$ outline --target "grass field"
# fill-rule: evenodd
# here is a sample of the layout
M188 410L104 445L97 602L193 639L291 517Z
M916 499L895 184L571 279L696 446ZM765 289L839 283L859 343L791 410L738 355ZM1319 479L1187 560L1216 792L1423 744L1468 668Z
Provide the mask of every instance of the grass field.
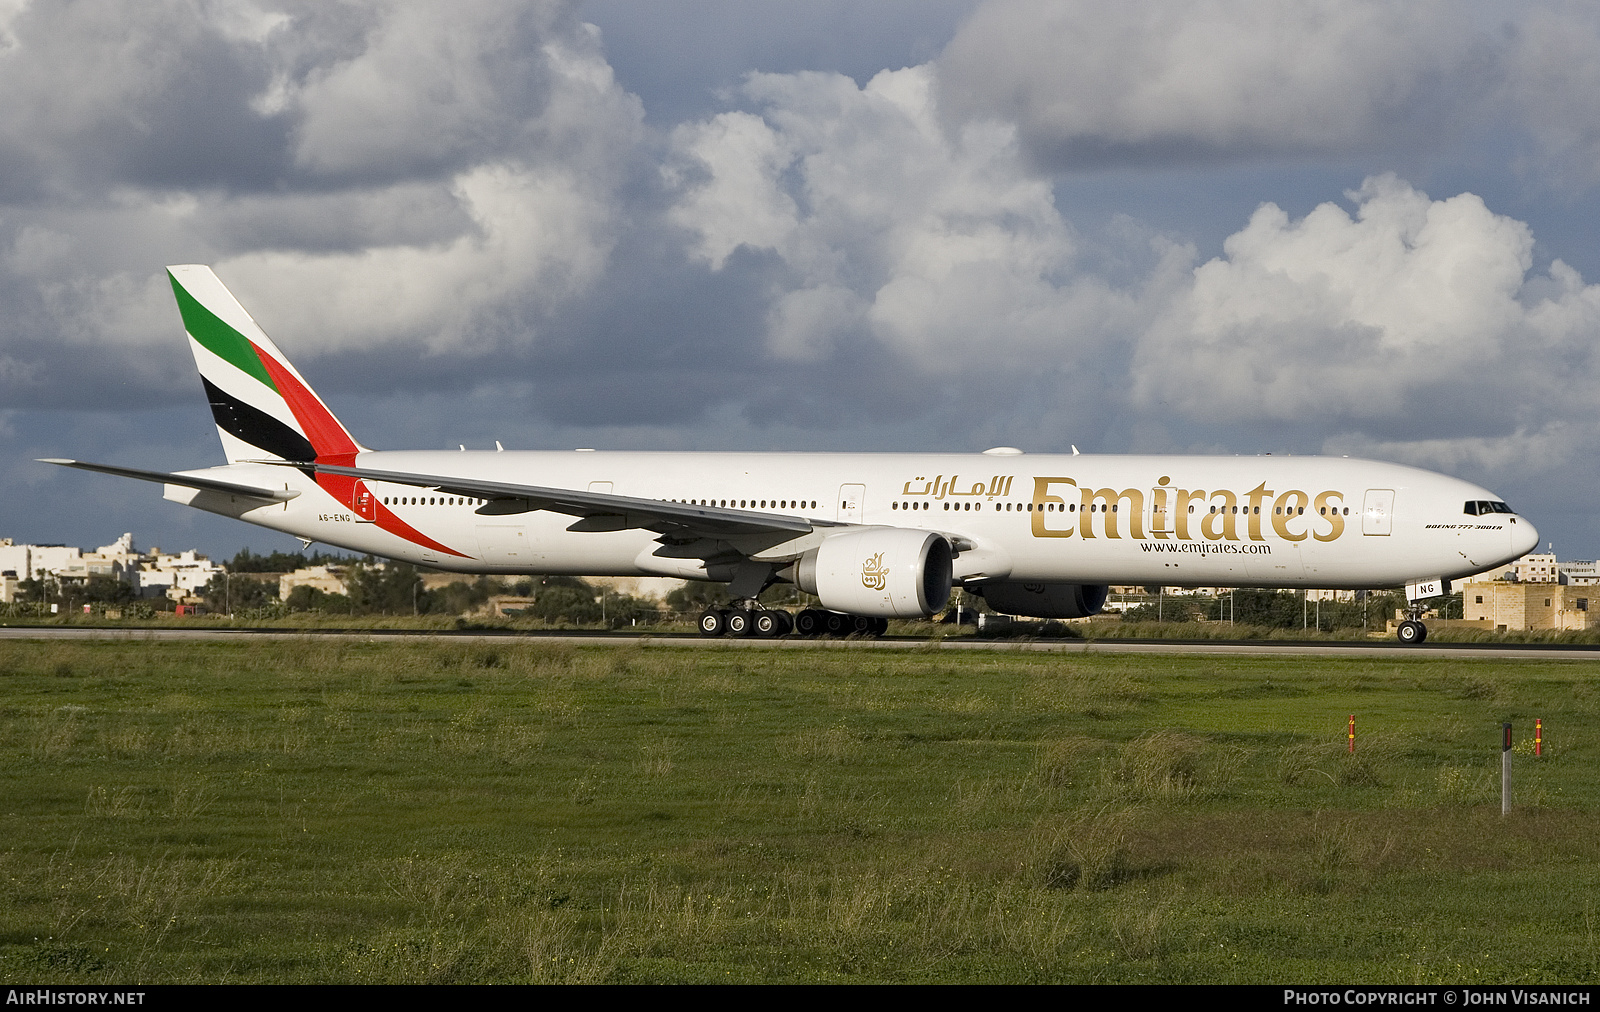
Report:
M311 639L233 644L0 643L0 980L9 982L316 981L1292 981L1433 982L1591 981L1600 975L1600 665L1566 662L1078 656L834 648L764 650L596 645L323 642ZM1516 721L1516 811L1499 816L1499 721ZM1533 717L1545 719L1546 756L1531 756ZM1358 717L1358 752L1345 753L1348 714Z

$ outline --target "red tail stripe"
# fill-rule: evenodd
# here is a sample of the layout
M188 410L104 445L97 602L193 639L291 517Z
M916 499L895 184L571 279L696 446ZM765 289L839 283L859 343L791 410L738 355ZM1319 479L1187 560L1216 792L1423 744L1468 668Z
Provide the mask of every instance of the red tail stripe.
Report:
M358 453L360 448L340 423L315 396L273 357L253 344L251 346L269 373L317 454L319 461L334 455Z
M376 523L380 528L421 546L462 558L472 557L431 539L401 519L380 501L374 500L373 505L377 513ZM316 478L318 484L338 501L355 510L354 496L357 479L350 476L317 472ZM349 459L321 462L338 464L342 466L354 466L354 455L350 455Z
M353 467L360 448L341 424L314 395L274 358L252 343L251 347L260 359L317 453L317 462ZM378 514L377 523L379 527L416 544L462 558L471 557L431 539L402 520L379 502L374 504ZM316 475L316 483L341 503L354 510L355 477L320 473Z

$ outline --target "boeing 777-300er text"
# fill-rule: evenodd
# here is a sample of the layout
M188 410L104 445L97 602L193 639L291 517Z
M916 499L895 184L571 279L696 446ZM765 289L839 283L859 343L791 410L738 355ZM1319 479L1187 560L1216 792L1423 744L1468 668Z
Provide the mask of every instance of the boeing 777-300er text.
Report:
M1514 561L1537 545L1537 530L1496 495L1468 482L1406 466L1348 458L1267 456L1037 455L1002 446L980 454L663 452L373 451L358 443L207 266L169 267L171 283L228 461L227 465L169 473L54 459L48 462L162 483L170 500L319 542L438 569L468 573L670 577L727 582L734 609L709 609L700 619L706 636L881 632L887 619L929 617L944 608L954 585L982 596L997 613L1044 618L1087 617L1102 608L1110 584L1216 587L1405 589L1414 609L1398 631L1405 643L1426 638L1417 603L1448 592L1449 581ZM795 584L822 605L794 616L755 604L761 590L781 580Z

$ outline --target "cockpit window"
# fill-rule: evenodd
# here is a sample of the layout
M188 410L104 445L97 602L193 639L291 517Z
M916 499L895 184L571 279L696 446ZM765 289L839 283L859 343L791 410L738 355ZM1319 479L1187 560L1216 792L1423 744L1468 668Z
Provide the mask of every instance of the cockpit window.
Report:
M1508 504L1502 501L1493 501L1482 500L1478 501L1467 501L1464 505L1464 511L1466 515L1477 516L1495 514L1510 514L1514 512Z

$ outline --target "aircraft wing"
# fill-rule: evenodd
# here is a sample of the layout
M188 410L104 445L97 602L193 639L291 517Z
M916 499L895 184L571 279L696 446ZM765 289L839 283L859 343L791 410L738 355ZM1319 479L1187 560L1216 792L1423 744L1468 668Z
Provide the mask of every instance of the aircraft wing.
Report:
M51 458L40 458L38 462L43 462L141 480L278 502L283 502L298 496L299 491L263 488L198 476L175 473L170 473L91 463L71 459Z
M586 491L526 485L478 479L348 467L316 463L262 461L359 479L435 489L439 492L488 500L477 512L484 515L506 515L541 510L562 513L579 519L568 529L579 533L644 529L675 538L690 536L726 538L747 535L784 535L786 539L809 533L817 528L847 526L836 522L790 515L712 507Z

